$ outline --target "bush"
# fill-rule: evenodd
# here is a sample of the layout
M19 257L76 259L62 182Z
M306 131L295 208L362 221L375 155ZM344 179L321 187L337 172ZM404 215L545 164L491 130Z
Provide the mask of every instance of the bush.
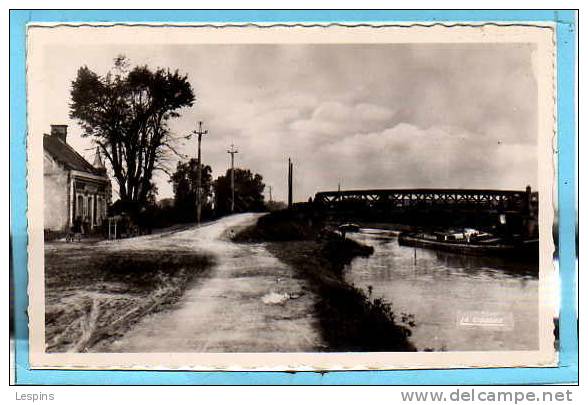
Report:
M255 241L282 241L305 240L313 239L318 235L320 225L318 221L314 220L309 216L301 212L289 210L283 210L270 213L259 218L256 224L240 232L235 236L235 240L244 242Z
M345 239L335 234L331 234L322 248L323 254L336 265L334 266L342 269L341 265L349 264L354 257L369 257L374 251L374 247L363 245L351 239Z
M325 339L329 342L329 351L415 351L415 347L408 340L411 334L411 329L401 323L392 310L390 304L383 299L379 298L373 299L357 287L340 285L323 285L321 289L321 300L317 304L318 310L321 315L320 320Z

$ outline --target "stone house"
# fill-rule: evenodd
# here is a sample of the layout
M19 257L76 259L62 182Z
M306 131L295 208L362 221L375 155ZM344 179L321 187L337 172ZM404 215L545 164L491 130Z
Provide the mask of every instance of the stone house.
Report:
M74 219L79 218L84 224L86 230L90 231L101 226L107 215L107 208L111 201L111 184L98 148L92 165L70 146L67 142L67 125L51 125L51 133L43 136L44 158L44 227L46 232L67 232L71 229Z

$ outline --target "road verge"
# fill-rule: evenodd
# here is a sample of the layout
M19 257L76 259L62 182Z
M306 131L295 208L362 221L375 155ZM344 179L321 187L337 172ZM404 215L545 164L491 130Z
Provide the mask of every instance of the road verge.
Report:
M101 347L120 337L143 317L162 310L177 302L189 284L211 266L213 260L208 256L187 251L128 250L108 251L96 246L60 243L47 246L45 256L45 280L46 302L45 318L46 332L46 351L51 352L76 352L99 351Z

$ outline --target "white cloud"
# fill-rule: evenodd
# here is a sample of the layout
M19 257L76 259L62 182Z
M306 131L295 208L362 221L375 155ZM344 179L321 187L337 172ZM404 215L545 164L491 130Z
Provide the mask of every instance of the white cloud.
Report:
M292 122L290 126L291 130L303 133L306 137L319 136L320 134L319 142L330 139L332 137L338 137L359 132L369 132L384 128L391 121L395 114L392 109L368 103L361 103L353 105L340 102L329 101L320 104L314 110L309 118Z
M315 191L335 188L340 181L344 188L380 188L445 187L522 189L527 184L536 184L536 153L534 145L502 145L491 140L480 141L481 136L457 128L443 127L419 128L413 125L402 123L383 131L346 137L317 149L301 163L306 182L311 183L305 187Z

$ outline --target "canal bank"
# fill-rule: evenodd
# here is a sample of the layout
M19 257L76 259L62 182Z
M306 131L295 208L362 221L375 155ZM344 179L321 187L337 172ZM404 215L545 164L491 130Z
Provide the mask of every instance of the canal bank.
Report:
M288 242L273 242L266 245L267 250L281 261L291 266L304 278L309 281L318 298L314 309L319 322L321 333L326 345L325 351L340 352L401 351L415 351L415 347L410 342L411 329L409 323L411 319L410 315L394 313L390 303L380 298L374 298L368 293L346 282L342 277L343 264L329 259L324 250L324 244L316 241L292 241ZM404 318L405 324L401 323Z
M283 213L269 215L261 218L256 224L243 230L234 237L236 241L252 243L264 242L264 246L272 255L295 270L300 278L304 279L317 298L314 307L314 315L317 319L324 344L322 351L343 352L396 351L416 351L410 340L412 317L408 314L395 312L389 302L362 290L347 282L343 277L343 271L346 264L356 257L368 257L372 249L349 239L345 240L325 230L321 225L306 218L299 218Z

